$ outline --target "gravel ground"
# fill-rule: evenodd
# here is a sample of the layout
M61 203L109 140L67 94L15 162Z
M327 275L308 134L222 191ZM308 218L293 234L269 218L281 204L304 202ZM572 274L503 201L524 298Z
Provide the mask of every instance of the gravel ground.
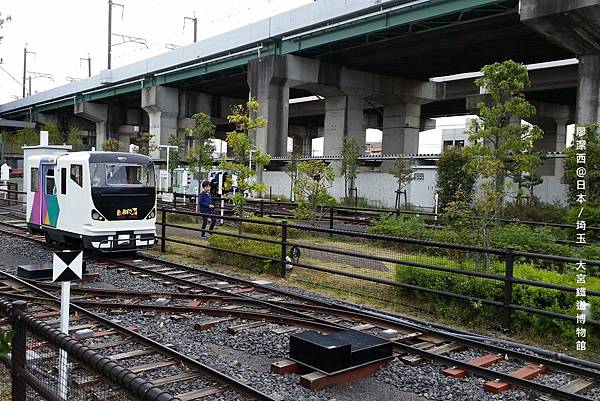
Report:
M398 361L392 362L370 378L320 391L312 391L299 386L299 375L274 375L269 372L270 364L285 357L289 348L289 334L278 335L271 331L279 325L269 324L233 335L225 333L228 326L246 323L242 320L229 321L202 332L193 329L195 323L214 318L200 315L176 321L167 316L129 311L116 316L107 315L120 320L122 325L136 325L143 334L156 336L158 342L174 344L178 351L230 376L241 380L265 393L292 401L404 401L445 400L465 401L484 400L534 400L521 390L510 390L500 395L487 394L483 389L484 379L468 376L460 380L444 377L441 373L444 366L429 362L413 368ZM14 273L18 264L51 261L51 250L47 247L0 234L0 269ZM89 272L99 271L100 279L96 282L81 285L105 288L126 288L135 291L177 291L172 287L166 287L153 281L113 270L108 270L90 263L88 267ZM195 380L171 385L168 389L175 393L182 393L203 386L204 382ZM565 375L551 374L539 377L538 382L560 386L570 379ZM511 360L504 360L493 368L505 372L515 369L524 365ZM147 372L144 376L151 379L181 372L178 366L157 372ZM240 398L232 393L227 392L206 398L207 400L232 401ZM476 351L464 351L456 354L461 360L469 360L485 353ZM331 302L331 299L302 290L285 288L292 292ZM154 362L156 357L151 356L123 362L127 365ZM110 350L110 354L129 351L132 347L125 346ZM586 394L591 398L600 399L600 388ZM95 342L112 341L110 338Z

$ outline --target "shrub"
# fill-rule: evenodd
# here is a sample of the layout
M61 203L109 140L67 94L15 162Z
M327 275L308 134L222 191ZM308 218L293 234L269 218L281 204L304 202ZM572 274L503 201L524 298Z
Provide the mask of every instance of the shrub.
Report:
M396 265L396 280L402 283L490 300L502 301L504 284L502 281L471 277L455 273L433 271L401 265ZM577 315L575 291L565 292L526 285L514 284L512 304L574 316ZM520 333L531 333L542 336L559 338L568 341L574 341L574 323L565 320L548 318L544 316L515 310L513 314L513 328ZM466 302L417 291L409 290L410 295L414 294L420 298L435 301L435 310L439 313L447 313L450 309L456 313L454 317L466 322L480 317L498 322L501 315L495 307L471 303L471 308L465 308ZM527 264L517 264L514 270L515 277L541 282L573 287L575 281L573 274L562 274L542 270ZM589 319L597 320L600 316L600 299L596 297L587 297L591 304L592 314ZM600 279L588 277L587 286L589 290L600 290ZM501 263L492 263L490 268L493 272L502 274ZM595 329L588 325L588 340L594 335L589 332Z
M471 203L476 176L473 172L469 172L466 167L471 161L471 156L461 148L456 148L452 147L443 150L437 163L437 178L436 185L439 196L439 205L442 212L449 203L455 198L455 194L460 190L464 193L466 202Z
M513 248L520 251L568 257L574 256L573 250L567 246L555 243L556 238L551 229L546 227L535 227L519 224L507 224L491 231L490 239L492 247L497 248ZM541 263L551 263L547 261L538 261Z
M281 238L281 227L277 225L263 224L258 222L270 222L277 223L281 221L273 218L264 217L260 218L254 217L252 219L257 221L257 223L247 222L242 223L244 233L250 233L267 236L272 239L277 238ZM287 228L287 234L288 238L294 238L298 236L299 232L297 229Z
M259 241L214 234L208 238L208 245L225 250L231 250L248 254L258 255L278 260L281 254L281 247L278 245ZM212 259L238 268L245 269L258 273L277 274L278 268L277 262L256 258L246 256L219 250L211 250Z
M579 258L584 259L591 260L600 261L600 246L585 246L578 249L578 254ZM600 277L600 267L596 266L591 266L587 265L587 274L593 276Z
M475 240L474 238L462 237L455 231L447 229L440 229L428 228L420 218L416 216L406 217L391 215L382 215L380 219L375 221L368 229L369 233L392 236L411 239L450 243L461 244L468 243ZM445 256L449 256L453 257L460 263L464 262L466 256L466 252L462 250L437 247L433 247L404 243L388 241L381 241L381 245L392 247L396 249L408 251L425 253L430 255Z
M565 219L565 213L567 212L567 208L552 204L541 202L537 202L532 204L518 204L514 203L506 204L503 209L503 217L509 220L532 221L551 223L564 223Z
M600 204L590 204L592 203L585 205L580 217L578 217L581 210L581 207L570 208L567 212L565 222L573 226L573 230L571 232L570 240L575 238L575 228L577 220L581 220L586 221L586 227L600 227ZM600 241L600 232L596 231L588 230L586 232L586 238L587 242L594 241Z

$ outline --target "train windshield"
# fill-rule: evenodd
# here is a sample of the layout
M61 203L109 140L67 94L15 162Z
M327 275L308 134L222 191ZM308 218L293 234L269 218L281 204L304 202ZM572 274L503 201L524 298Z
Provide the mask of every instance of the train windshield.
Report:
M90 175L92 187L155 187L154 169L152 164L132 164L110 163L90 163Z

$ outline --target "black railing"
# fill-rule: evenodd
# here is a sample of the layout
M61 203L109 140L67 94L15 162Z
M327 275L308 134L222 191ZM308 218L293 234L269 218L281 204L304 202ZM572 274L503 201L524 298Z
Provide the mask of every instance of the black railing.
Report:
M130 400L149 401L179 401L179 400L111 359L103 356L92 349L27 313L25 300L10 302L0 299L0 315L7 318L14 334L9 355L1 360L11 373L11 392L13 401L25 401L31 389L45 400L62 401L69 399L91 399L95 396L108 399L118 394ZM59 380L55 373L58 360L58 350L66 352L71 363L70 370L73 378L67 382L66 398L60 388ZM83 393L76 383L94 383L98 389L88 389Z
M399 209L381 208L371 208L336 205L326 205L321 207L320 221L332 228L336 222L347 224L363 225L368 224L384 215L394 215L398 217L403 215L412 216L428 216L427 222L436 226L440 226L439 220L441 215L431 212ZM293 211L298 205L292 202L257 199L247 199L247 210L261 217L271 216L291 220L295 219ZM178 209L196 210L196 195L173 193L173 203L158 202L163 206ZM562 223L543 222L515 219L501 219L501 224L519 224L540 227L549 227L564 230L574 231L576 226ZM224 214L231 214L233 208L228 200L224 201ZM600 234L600 227L588 226L585 231ZM221 198L215 198L215 209L220 213ZM569 244L572 242L561 240L556 242Z
M541 254L510 249L496 249L412 239L305 225L291 224L287 222L265 221L227 216L222 217L225 223L236 225L243 223L277 228L277 235L253 235L248 232L239 234L233 230L217 229L214 234L262 243L269 246L278 245L279 252L266 255L244 250L216 246L211 242L195 242L190 239L190 233L202 231L199 227L169 223L169 216L185 216L196 218L209 215L189 211L161 208L160 249L165 253L168 242L207 249L222 254L229 254L259 259L280 267L276 270L283 278L292 266L301 270L297 274L308 272L324 273L326 277L339 277L328 284L334 287L345 288L341 279L358 280L361 284L354 287L364 287L365 283L381 284L387 287L423 293L493 306L502 310L502 327L509 329L515 311L572 321L576 321L576 316L554 311L552 304L547 307L515 303L514 288L542 288L559 292L566 296L574 296L576 288L558 283L554 283L520 277L515 272L520 265L528 266L531 261L543 267L540 271L585 263L588 270L600 270L600 261ZM479 285L491 288L490 292L493 296L484 297L477 289ZM415 282L403 281L400 271L407 271L409 277L417 277ZM324 285L316 278L306 275L305 280L312 285ZM444 286L445 281L463 277L457 281L456 288ZM600 296L600 291L587 290L587 299ZM588 318L586 324L599 327L600 321ZM291 249L301 254L307 254L300 259L291 257ZM474 292L460 291L461 286L472 287ZM343 238L339 243L332 243L330 238ZM428 280L418 280L424 277L430 277L431 285L426 285ZM316 244L317 238L326 244L322 245ZM303 234L306 240L299 239L297 234ZM175 231L169 229L180 230L180 235Z

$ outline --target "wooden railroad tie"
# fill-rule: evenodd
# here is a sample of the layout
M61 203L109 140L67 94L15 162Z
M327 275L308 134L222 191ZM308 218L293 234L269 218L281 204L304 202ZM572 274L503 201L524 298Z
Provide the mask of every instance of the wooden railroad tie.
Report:
M194 330L202 331L207 330L221 323L233 320L235 319L231 317L222 317L220 318L216 318L201 322L195 324L194 328L196 329Z
M374 362L357 367L348 369L337 373L327 374L320 371L316 371L297 362L286 359L272 363L270 370L272 374L300 374L300 384L304 387L314 390L321 390L321 389L347 383L369 377L394 358L394 357Z
M523 379L529 380L534 378L548 371L547 366L530 364L526 366L510 373L510 376ZM495 393L497 394L507 390L513 386L509 383L503 382L499 380L492 380L484 383L484 389L489 392Z
M429 342L422 342L413 346L416 348L426 350L437 355L442 355L446 354L463 349L465 347L461 344L453 343L449 343L435 346L435 345ZM400 358L402 362L403 362L411 366L415 366L422 363L427 359L419 355L414 355L410 354Z
M226 390L228 388L225 386L220 386L214 385L216 386L212 386L197 390L194 390L189 392L176 395L176 397L182 401L189 401L199 399L212 395L220 393Z
M577 378L558 388L559 390L570 393L575 394L583 393L584 392L595 387L599 383L596 383L593 379L589 378ZM559 399L548 396L542 396L537 399L537 401L559 401Z
M237 325L231 326L227 328L227 333L233 335L234 335L241 331L249 329L256 328L262 326L266 324L266 322L262 321L258 321L256 322L252 322L244 324Z
M490 354L467 361L468 364L478 367L487 367L491 366L495 364L505 357L501 354L494 354L490 353ZM455 378L462 378L466 376L467 372L468 371L458 368L453 367L442 370L442 375Z

